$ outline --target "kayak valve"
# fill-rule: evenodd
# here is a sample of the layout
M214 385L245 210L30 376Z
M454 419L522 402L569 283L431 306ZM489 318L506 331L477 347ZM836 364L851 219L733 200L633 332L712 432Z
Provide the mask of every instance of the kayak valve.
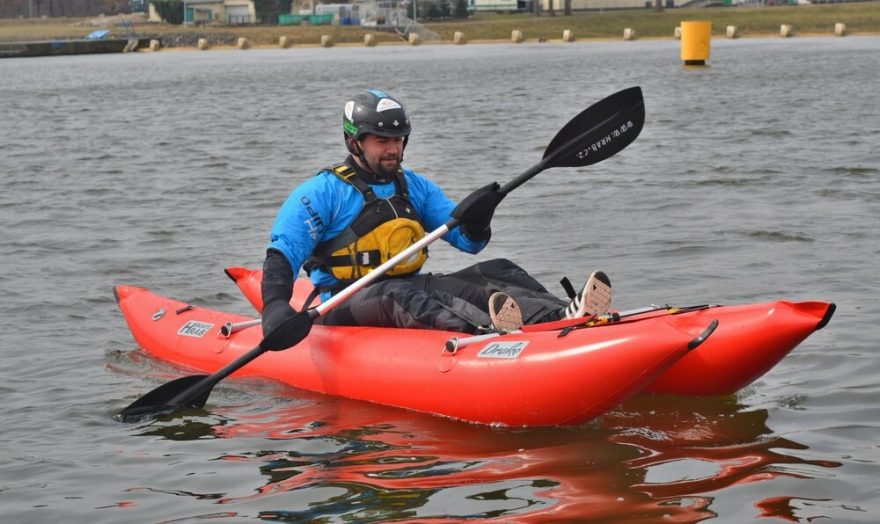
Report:
M261 318L236 323L228 322L221 327L220 330L221 335L227 338L229 338L234 332L261 324Z
M508 332L502 332L490 333L461 338L457 337L452 337L446 341L444 351L455 354L459 350L476 343L498 337L504 334L513 334L522 333L522 330L515 330Z

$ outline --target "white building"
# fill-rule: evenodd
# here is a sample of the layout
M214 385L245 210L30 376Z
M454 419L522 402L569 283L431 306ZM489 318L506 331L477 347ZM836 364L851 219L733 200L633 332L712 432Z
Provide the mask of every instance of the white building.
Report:
M187 23L198 23L217 22L229 24L250 24L256 22L256 13L254 4L252 0L185 0L185 13L184 18ZM160 22L164 21L159 14L154 5L149 3L149 21Z

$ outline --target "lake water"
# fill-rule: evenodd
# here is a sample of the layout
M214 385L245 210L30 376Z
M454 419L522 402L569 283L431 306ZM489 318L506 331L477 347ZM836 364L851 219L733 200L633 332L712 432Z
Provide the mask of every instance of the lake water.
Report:
M876 522L880 511L880 355L880 262L880 38L872 37L715 40L709 68L683 68L675 41L218 51L0 60L0 396L0 501L4 522L166 522L223 521L358 522L463 520L648 522L745 521L763 517L778 521ZM817 299L837 302L837 315L766 375L733 397L700 399L640 396L581 428L492 429L283 387L268 381L226 380L215 389L205 413L128 426L111 418L119 409L181 371L139 353L112 298L113 284L134 284L206 307L248 314L251 310L222 271L228 265L261 265L268 229L287 192L319 168L343 158L340 112L348 95L370 86L387 89L408 104L415 127L405 163L437 180L455 200L495 179L503 183L535 164L558 129L587 105L632 84L644 88L647 119L641 138L613 158L589 168L548 170L512 193L495 214L493 244L475 259L464 258L446 245L433 247L429 268L441 272L491 257L511 257L561 294L557 281L565 274L577 283L598 267L610 274L621 310L660 302L679 305Z

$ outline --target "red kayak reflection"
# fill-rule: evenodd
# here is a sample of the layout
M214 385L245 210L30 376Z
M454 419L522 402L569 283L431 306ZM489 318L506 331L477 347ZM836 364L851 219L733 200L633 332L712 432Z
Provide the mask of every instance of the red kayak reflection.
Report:
M766 424L767 410L749 410L731 397L689 399L643 395L632 400L590 424L576 428L506 429L477 426L397 409L299 391L289 405L216 408L213 414L229 418L221 423L190 430L187 438L253 438L277 440L280 445L264 451L222 455L220 460L253 463L265 481L246 496L218 496L217 503L260 508L260 518L285 520L346 519L368 522L397 521L435 522L474 519L504 522L532 522L589 520L691 522L714 518L712 493L738 484L764 482L781 477L810 479L810 470L840 466L836 462L806 460L787 450L804 450L805 446L773 434ZM748 519L764 516L795 519L794 497L773 497L751 502L740 515Z

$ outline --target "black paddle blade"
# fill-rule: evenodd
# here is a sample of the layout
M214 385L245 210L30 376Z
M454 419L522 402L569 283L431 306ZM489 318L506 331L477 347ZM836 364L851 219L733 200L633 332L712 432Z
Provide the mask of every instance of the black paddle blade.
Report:
M171 412L184 407L193 407L200 408L204 406L210 394L211 388L208 388L194 399L183 405L172 401L182 393L195 387L209 375L192 375L176 379L154 389L121 411L116 417L123 422L136 422Z
M640 87L636 86L618 92L590 106L574 118L559 131L545 151L543 161L546 167L572 167L585 166L597 163L612 156L626 147L636 139L643 127L645 118L644 101Z
M121 411L116 417L123 422L134 422L173 412L181 408L192 407L203 408L214 385L256 358L267 350L278 351L294 346L306 337L319 313L314 309L297 313L275 328L263 339L261 343L220 370L210 375L195 375L179 378L154 389Z

